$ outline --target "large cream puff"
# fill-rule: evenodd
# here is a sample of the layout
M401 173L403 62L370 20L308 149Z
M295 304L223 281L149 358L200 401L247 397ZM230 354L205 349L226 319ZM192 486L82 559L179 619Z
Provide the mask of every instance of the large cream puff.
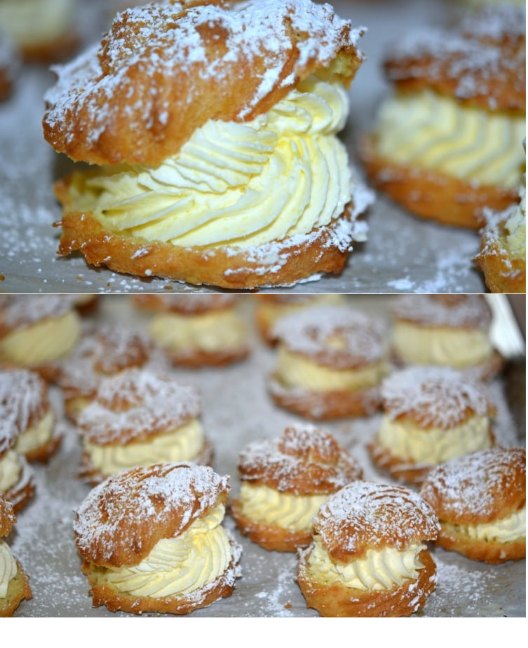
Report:
M420 483L432 467L455 458L488 448L494 444L492 425L493 408L488 399L482 386L471 381L462 374L448 368L426 367L414 367L395 372L384 381L381 388L384 414L375 441L368 446L372 460L379 468L387 470L393 477L411 483Z
M439 529L438 521L431 507L418 495L402 487L370 482L356 481L336 493L321 508L313 523L313 543L299 555L298 583L309 607L315 608L322 616L409 616L423 607L427 598L436 587L436 567L425 543L436 539Z
M279 551L294 551L310 543L312 522L321 505L334 493L352 481L362 477L362 471L354 457L337 443L333 437L310 425L289 426L278 439L253 442L240 454L239 469L241 488L239 496L232 504L232 514L241 532L265 549Z
M197 463L210 463L212 456L212 449L205 438L200 419L200 399L196 390L167 375L147 369L130 369L102 380L95 398L80 413L77 419L78 427L84 446L81 476L94 484L108 476L138 465L147 466L161 462L182 461L193 461Z
M350 416L365 416L377 410L380 404L379 385L387 370L386 347L383 328L379 322L349 308L337 306L322 306L308 309L281 319L276 325L273 331L279 342L276 368L269 381L269 390L273 399L278 405L305 417L317 420L331 419Z
M75 540L82 562L82 569L89 582L94 606L104 605L111 611L122 610L133 613L154 612L185 614L209 605L220 598L230 596L240 573L239 560L241 549L222 526L229 489L228 478L217 475L211 468L189 464L168 463L133 469L110 478L94 489L77 510L74 525Z
M392 305L394 324L392 339L392 347L395 358L399 363L406 365L430 365L447 366L463 371L474 378L488 380L495 376L502 368L502 359L492 344L490 336L492 313L484 297L476 295L409 295L398 298Z

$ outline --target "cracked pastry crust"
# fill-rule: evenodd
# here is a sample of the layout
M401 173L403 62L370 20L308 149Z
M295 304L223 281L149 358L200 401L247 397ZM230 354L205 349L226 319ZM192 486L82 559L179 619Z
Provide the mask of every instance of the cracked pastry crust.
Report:
M321 504L332 494L347 484L362 477L362 470L353 456L338 444L333 437L310 425L294 425L285 429L281 437L271 440L254 442L241 452L238 466L242 489L239 497L232 502L231 513L240 531L262 547L270 551L293 552L311 542L311 520Z
M471 559L493 564L526 558L526 521L525 517L526 503L526 450L521 448L494 448L451 461L430 472L421 489L422 496L434 509L440 521L441 531L436 542L445 549L458 552Z

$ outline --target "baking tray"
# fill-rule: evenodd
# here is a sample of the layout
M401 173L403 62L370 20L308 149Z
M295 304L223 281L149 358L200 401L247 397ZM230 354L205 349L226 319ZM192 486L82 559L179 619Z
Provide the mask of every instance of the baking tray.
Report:
M13 550L30 576L34 597L20 606L17 616L113 616L104 608L92 608L87 583L81 571L72 536L73 511L87 495L90 488L76 478L81 451L80 442L73 427L62 422L65 432L63 446L47 467L36 467L37 495L29 507L20 513L12 542ZM199 388L203 397L203 421L205 430L215 447L215 468L219 473L231 475L233 492L238 492L236 464L239 451L251 440L277 436L295 417L274 407L266 393L266 376L274 364L274 354L258 340L252 326L252 355L247 361L226 369L173 372ZM471 561L462 556L435 548L433 553L438 569L438 588L430 597L423 612L427 616L525 616L525 561L511 562L498 566L490 566ZM232 596L196 612L191 616L240 617L317 616L316 612L308 609L295 582L296 556L265 551L241 536L235 529L231 519L226 516L226 523L244 547L241 563L243 573ZM344 445L352 450L364 469L366 479L390 481L376 472L369 461L365 446L379 425L379 415L370 418L324 425ZM496 380L491 386L492 396L498 407L496 431L499 441L505 445L518 445L524 442L524 432L520 433L507 406L504 392L514 390L519 383L514 374L511 384ZM103 297L102 309L96 320L143 327L149 319L130 308L127 298L119 296ZM379 297L353 297L354 306L374 314L387 315L387 300ZM240 296L246 317L251 318L252 296ZM512 364L521 375L525 373L524 358ZM52 389L54 405L59 411L61 407L60 394Z
M15 95L9 102L0 105L0 273L5 276L0 292L151 292L166 289L182 292L209 289L158 279L138 279L104 270L89 269L80 256L61 259L55 257L58 233L51 225L60 218L60 210L52 195L51 181L65 172L68 165L43 140L41 126L44 92L54 79L46 68L31 67L24 70ZM325 278L293 287L292 292L339 292L362 293L420 292L482 292L485 288L481 275L473 268L471 259L479 249L478 235L474 232L445 227L417 219L379 195L377 202L368 215L370 230L369 240L352 254L348 267L341 276ZM365 25L370 29L360 45L368 57L351 88L351 117L343 137L353 156L359 134L370 129L379 103L390 91L380 72L380 60L383 52L397 36L418 25L445 23L452 12L454 4L443 0L336 0L334 4L340 16L352 18L354 25ZM96 39L108 23L108 0L82 1L80 24L86 43Z

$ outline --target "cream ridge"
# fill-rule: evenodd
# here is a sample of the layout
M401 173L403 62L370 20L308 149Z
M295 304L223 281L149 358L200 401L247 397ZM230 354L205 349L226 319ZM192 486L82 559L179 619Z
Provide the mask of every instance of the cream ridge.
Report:
M421 427L411 419L402 418L394 420L384 415L378 435L378 443L389 451L391 455L411 461L417 464L434 465L487 448L492 446L492 438L490 432L490 422L487 417L473 416L469 418L461 424L446 430L434 427L425 429Z
M176 429L154 435L146 440L127 444L96 445L85 440L84 447L93 467L105 477L135 466L147 466L162 462L192 461L202 452L204 444L204 434L201 424L197 419L193 420Z
M367 365L356 369L340 370L327 367L316 363L302 355L291 352L282 345L278 350L277 373L280 379L285 385L293 387L300 387L308 390L321 392L340 391L358 391L371 388L379 384L387 372L386 363L382 361Z
M378 591L389 590L400 586L407 580L417 578L419 570L424 567L419 559L419 554L427 547L423 545L415 544L402 551L389 547L379 550L368 550L365 557L345 563L336 562L332 560L318 536L314 536L314 541L309 556L307 566L309 576L314 581L326 585L338 584L353 589L364 591Z
M330 495L297 495L282 493L266 486L254 485L243 481L240 492L239 502L242 515L257 523L273 526L293 531L310 531L313 518L317 513L321 505L327 501Z
M15 447L17 453L24 454L45 445L51 440L53 431L54 421L53 413L50 409L38 422L20 434L17 440Z
M31 326L24 327L14 330L7 335L0 339L0 359L12 362L18 366L31 367L60 359L68 354L78 341L80 334L80 325L78 317L73 311L56 318L47 318Z
M451 528L455 530L457 534L463 534L474 540L479 540L506 543L518 541L525 539L526 535L526 508L524 507L520 510L507 517L488 523L484 523L473 525L452 525L441 521L442 525L448 533Z
M488 360L493 355L493 348L487 332L483 330L468 328L431 327L417 325L404 321L396 321L394 326L392 344L394 350L399 358L407 364L448 366L460 369L481 364Z
M106 167L90 173L78 172L74 174L70 190L71 210L91 211L106 229L153 241L171 242L177 246L227 246L245 248L308 233L341 216L352 197L352 177L345 148L335 135L344 127L348 114L348 94L340 83L311 76L266 113L249 122L226 122L211 120L197 130L176 155L164 161L159 167L135 166Z
M18 454L13 450L9 450L0 460L0 493L4 493L6 492L16 485L20 478L22 470L22 466Z
M0 598L6 598L10 582L16 577L18 569L16 561L13 556L8 545L0 539Z
M148 555L138 565L118 568L92 568L91 577L95 576L101 582L107 584L117 591L135 596L158 598L173 596L186 596L213 583L225 573L232 559L231 546L226 532L221 525L225 512L224 505L218 505L203 518L198 519L180 536L160 540Z
M498 186L505 189L514 188L520 183L523 171L524 155L517 143L525 138L525 118L501 112L490 112L476 107L464 106L452 98L442 96L428 90L415 93L398 94L383 105L380 113L379 124L375 139L378 154L393 162L404 165L437 171L450 176L473 183Z
M49 43L67 33L73 21L75 8L76 0L1 0L0 5L0 25L11 37L16 43L22 46L28 46Z
M160 346L181 353L192 352L196 350L212 352L232 349L236 350L244 346L246 342L246 330L243 322L236 312L230 308L225 310L190 316L185 316L172 313L156 315L150 325L150 333L155 342Z

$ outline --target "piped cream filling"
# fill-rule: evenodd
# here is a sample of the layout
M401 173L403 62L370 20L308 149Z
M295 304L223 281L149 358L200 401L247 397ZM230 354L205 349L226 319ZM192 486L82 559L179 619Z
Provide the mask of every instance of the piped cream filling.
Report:
M284 384L290 387L298 387L312 391L324 392L337 391L359 391L379 385L387 370L385 362L381 361L356 369L337 370L318 364L299 354L291 352L285 347L281 346L278 353L277 366L277 375Z
M73 21L76 0L1 0L0 5L0 25L18 45L25 46L46 44L66 34Z
M437 171L464 181L510 189L520 184L525 156L519 144L525 138L525 118L498 111L492 112L476 107L461 105L459 101L425 90L420 92L399 94L385 103L381 109L376 137L377 154L395 163Z
M425 429L410 419L392 419L384 415L378 435L378 443L396 457L412 461L417 464L434 465L490 447L492 443L490 435L490 423L488 417L473 416L459 425L446 430L434 427Z
M10 582L16 577L18 569L16 561L13 556L8 545L0 539L0 599L6 598Z
M4 337L0 339L0 358L23 367L33 367L63 358L73 349L80 335L80 325L78 317L74 312L69 312L60 317L45 319L31 326L23 327L13 331Z
M22 470L22 466L18 454L13 450L9 450L0 460L0 493L5 493L18 483Z
M183 597L214 583L227 569L232 559L230 542L226 532L221 525L225 512L224 505L218 505L205 517L197 520L182 534L174 538L159 540L147 557L136 566L107 569L95 569L94 575L117 591L139 597L162 598L172 596Z
M282 493L266 486L256 486L244 481L241 486L239 501L242 515L257 523L273 526L292 531L310 531L313 519L322 504L328 500L329 495L297 495Z
M150 325L150 332L152 337L159 346L183 354L195 351L215 352L222 351L237 350L245 346L247 334L244 323L237 313L233 310L228 309L199 315L189 316L183 316L175 314L164 314L155 316Z
M404 551L389 547L381 550L368 550L365 557L345 563L335 562L330 556L322 544L320 537L316 535L313 542L313 547L309 555L307 567L308 575L313 581L325 585L339 584L348 588L364 591L384 591L399 587L407 580L415 580L419 572L424 566L419 559L420 552L427 548L423 545L413 544Z
M397 321L394 326L392 343L395 351L400 359L407 364L448 366L460 369L481 364L489 359L494 352L487 332L479 329L469 329L442 327L429 327L416 325L402 321Z
M52 437L54 418L51 408L37 423L21 433L17 440L15 447L17 453L24 454L41 447L48 443Z
M458 534L463 534L474 540L489 541L503 543L509 543L519 541L525 539L526 535L526 507L520 510L507 517L488 523L484 523L473 525L453 525L442 522L442 525L448 529L453 527Z
M105 476L111 475L135 466L147 466L162 462L194 461L204 448L204 434L201 424L197 419L193 420L178 428L158 434L144 441L130 443L126 445L113 444L109 445L96 445L85 440L84 447L94 468Z

